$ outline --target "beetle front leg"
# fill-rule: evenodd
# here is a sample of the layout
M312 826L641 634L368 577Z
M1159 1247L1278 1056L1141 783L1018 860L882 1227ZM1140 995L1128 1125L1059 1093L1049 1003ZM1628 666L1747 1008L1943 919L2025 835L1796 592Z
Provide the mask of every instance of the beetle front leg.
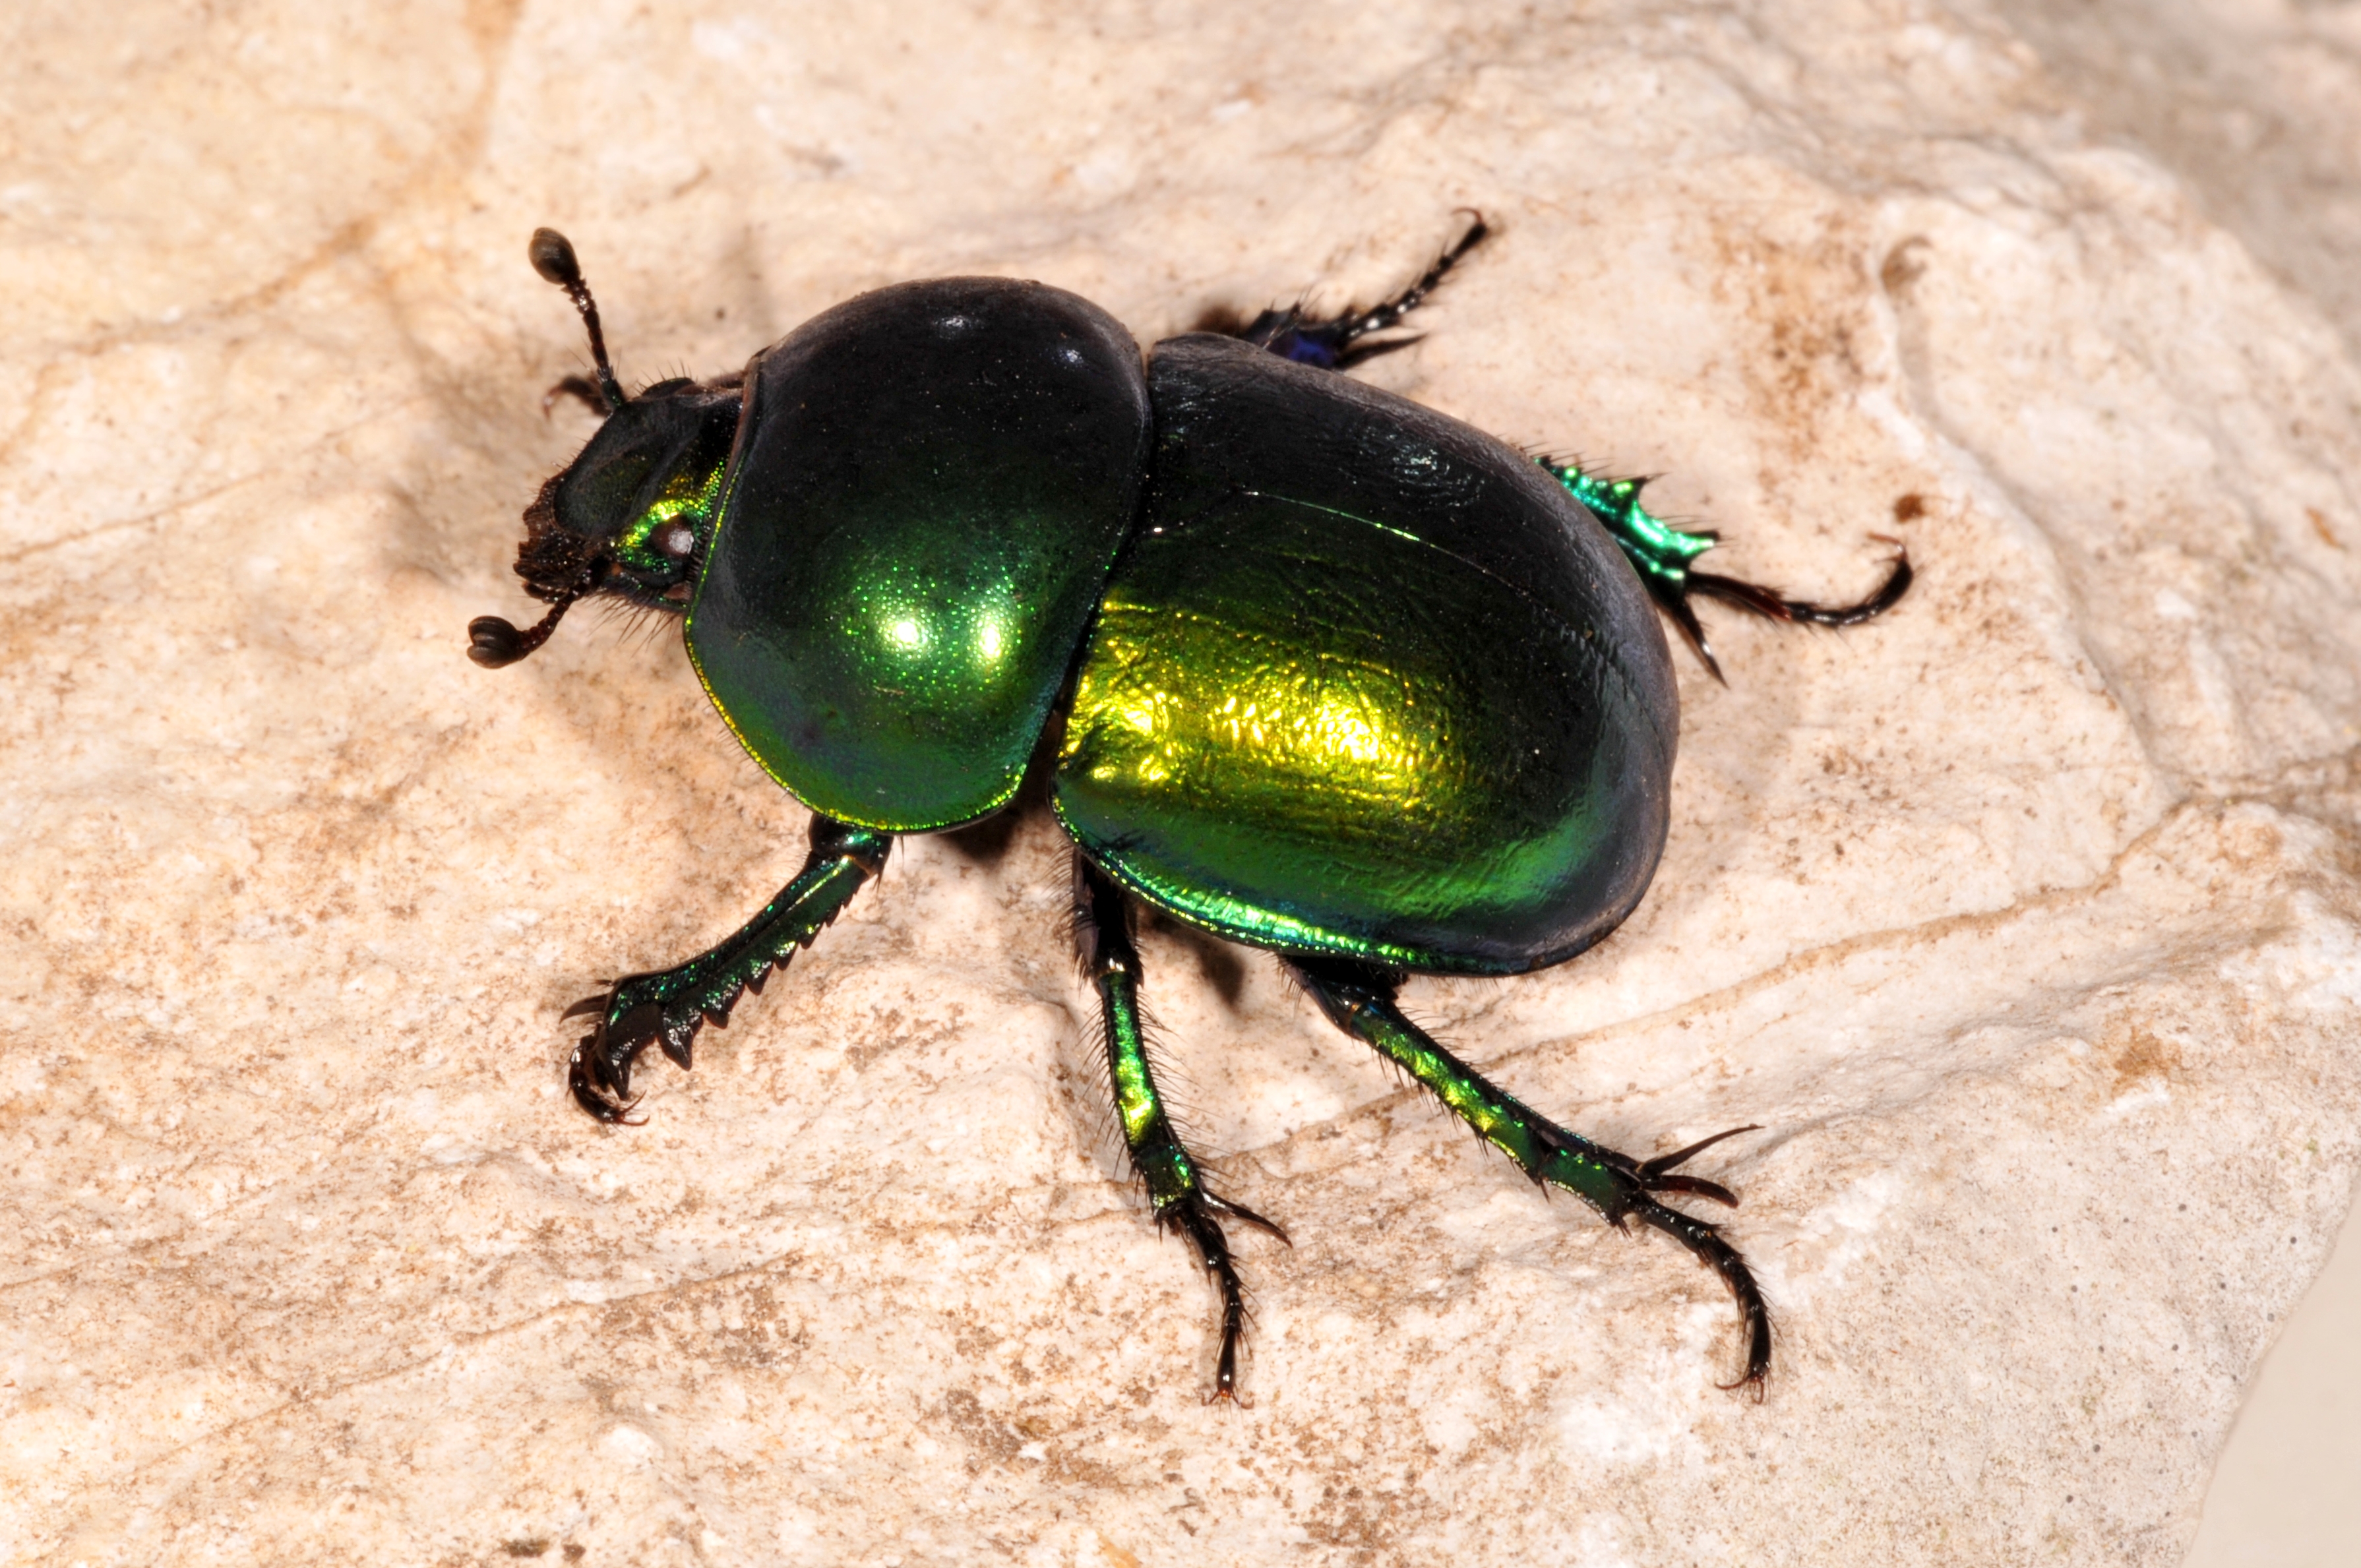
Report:
M1483 1138L1513 1159L1532 1180L1562 1188L1587 1201L1620 1230L1631 1218L1669 1234L1717 1272L1736 1300L1748 1340L1744 1370L1736 1387L1752 1387L1759 1398L1771 1359L1771 1321L1759 1288L1742 1256L1719 1235L1717 1226L1659 1203L1651 1193L1686 1192L1735 1206L1737 1198L1715 1182L1671 1174L1673 1168L1721 1139L1753 1127L1736 1128L1643 1163L1559 1127L1487 1080L1409 1022L1395 1003L1399 977L1371 966L1335 960L1295 959L1289 966L1332 1022L1407 1071Z
M684 1069L691 1067L694 1038L705 1022L725 1026L733 1004L747 988L760 992L765 976L808 945L867 881L878 874L892 846L891 835L815 815L810 830L811 852L802 872L739 931L721 944L673 969L624 977L605 994L577 1003L565 1016L596 1015L598 1022L573 1053L569 1075L573 1094L583 1109L605 1123L629 1121L631 1068L641 1051L654 1044Z
M1075 919L1080 955L1099 998L1115 1107L1132 1167L1147 1188L1159 1229L1177 1230L1188 1238L1222 1295L1221 1339L1213 1398L1236 1401L1237 1360L1246 1323L1243 1287L1218 1216L1231 1217L1287 1242L1285 1232L1267 1219L1210 1192L1170 1123L1154 1081L1146 1045L1138 989L1140 968L1127 903L1114 883L1077 850L1075 858Z

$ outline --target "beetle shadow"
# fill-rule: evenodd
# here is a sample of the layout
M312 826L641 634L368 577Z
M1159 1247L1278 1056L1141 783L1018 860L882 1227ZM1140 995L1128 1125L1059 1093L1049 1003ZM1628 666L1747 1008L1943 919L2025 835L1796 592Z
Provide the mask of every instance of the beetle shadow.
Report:
M1810 743L1806 714L1825 702L1825 687L1848 677L1819 661L1796 658L1786 645L1791 638L1843 636L1815 628L1728 620L1713 628L1729 680L1720 685L1691 660L1680 668L1681 729L1674 774L1670 834L1655 879L1634 918L1666 931L1702 935L1714 924L1726 896L1719 885L1731 868L1761 861L1763 839L1780 836L1783 824L1810 814L1811 779L1800 753ZM1675 643L1675 659L1686 659L1687 650Z
M1005 862L1022 826L1029 819L1049 814L1046 799L1029 800L1022 790L1017 797L1005 807L980 821L939 832L932 837L958 856L981 870L995 871Z
M1170 945L1185 950L1195 966L1198 980L1218 995L1224 1008L1235 1015L1244 1014L1242 1003L1248 976L1246 952L1234 944L1135 899L1143 929L1152 931Z

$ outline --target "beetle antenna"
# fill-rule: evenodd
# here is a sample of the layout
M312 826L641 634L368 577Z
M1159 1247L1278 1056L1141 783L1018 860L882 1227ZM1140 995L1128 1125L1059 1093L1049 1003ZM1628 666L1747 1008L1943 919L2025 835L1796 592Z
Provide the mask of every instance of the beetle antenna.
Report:
M520 629L500 616L478 617L469 622L469 657L481 667L494 670L521 661L546 641L579 593L570 593L554 603L542 619L529 629Z
M607 353L598 308L581 272L574 248L564 235L545 226L535 230L529 246L529 257L535 270L544 280L565 290L585 322L597 373L597 386L607 413L612 414L627 400Z

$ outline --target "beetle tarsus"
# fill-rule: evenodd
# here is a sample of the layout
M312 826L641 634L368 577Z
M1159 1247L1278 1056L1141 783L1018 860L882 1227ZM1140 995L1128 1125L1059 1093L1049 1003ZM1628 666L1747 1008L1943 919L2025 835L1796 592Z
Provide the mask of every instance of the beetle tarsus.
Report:
M1243 1285L1224 1233L1211 1211L1218 1201L1206 1193L1181 1201L1157 1214L1159 1228L1178 1230L1190 1241L1205 1270L1213 1278L1222 1301L1220 1339L1213 1388L1206 1397L1206 1402L1241 1403L1237 1384L1239 1354L1249 1316L1245 1304Z
M1234 335L1296 362L1340 371L1420 341L1417 336L1362 341L1397 328L1405 317L1425 302L1454 267L1491 232L1480 211L1459 209L1470 219L1468 227L1415 281L1394 296L1366 311L1350 310L1331 318L1307 316L1301 304L1283 310L1265 310Z
M1688 591L1739 607L1768 619L1838 628L1861 624L1894 608L1910 587L1916 575L1905 549L1898 547L1886 579L1874 592L1852 605L1823 606L1810 601L1786 598L1774 590L1715 574L1691 570L1686 574Z
M1718 1226L1643 1198L1629 1212L1631 1217L1674 1238L1716 1272L1730 1293L1740 1313L1746 1345L1743 1371L1735 1382L1716 1385L1726 1391L1750 1390L1757 1403L1763 1398L1772 1353L1772 1323L1760 1288L1741 1255L1720 1235Z
M1704 596L1776 621L1839 628L1860 625L1891 610L1905 595L1916 576L1905 550L1898 547L1886 579L1872 593L1852 605L1823 606L1811 601L1787 598L1775 590L1720 575L1690 569L1672 579L1644 578L1660 609L1672 620L1711 674L1719 683L1729 684L1691 604L1691 596Z
M569 1089L578 1106L592 1116L606 1124L641 1125L645 1119L632 1114L639 1100L608 1086L600 1071L591 1066L591 1055L600 1040L596 1032L579 1041L569 1061Z

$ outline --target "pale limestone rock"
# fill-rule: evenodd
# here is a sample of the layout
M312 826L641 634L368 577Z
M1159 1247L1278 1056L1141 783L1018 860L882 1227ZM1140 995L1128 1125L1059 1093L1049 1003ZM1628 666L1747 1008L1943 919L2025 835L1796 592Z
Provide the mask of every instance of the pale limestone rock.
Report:
M5 1146L12 1247L0 1307L0 1557L27 1563L559 1562L1184 1563L2174 1563L2247 1372L2325 1251L2361 1154L2361 299L2334 263L2361 227L2361 5L2152 2L2071 31L2014 2L1507 10L1436 5L642 7L24 6L0 68L0 521L6 555ZM1419 1013L1543 1107L1642 1154L1744 1120L1770 1130L1714 1152L1782 1329L1766 1403L1716 1392L1736 1353L1727 1299L1684 1255L1549 1202L1318 1021L1261 959L1159 927L1146 949L1195 1135L1298 1245L1244 1244L1259 1311L1246 1411L1201 1405L1213 1345L1208 1292L1120 1179L1064 938L1061 845L1041 818L921 842L682 1077L653 1065L644 1128L602 1132L561 1100L564 1005L617 970L671 961L730 928L798 862L802 817L727 740L666 632L635 637L579 614L541 656L493 675L461 656L468 617L522 609L506 569L520 508L589 427L536 397L582 359L572 314L523 261L536 223L574 235L627 377L721 369L851 291L907 276L989 269L1074 287L1153 338L1218 305L1372 297L1427 258L1467 203L1501 227L1375 378L1514 440L1664 477L1663 505L1724 531L1723 570L1839 594L1874 579L1880 531L1907 538L1922 586L1888 622L1837 637L1712 619L1730 687L1689 664L1672 846L1647 904L1604 949L1523 981L1415 986Z

